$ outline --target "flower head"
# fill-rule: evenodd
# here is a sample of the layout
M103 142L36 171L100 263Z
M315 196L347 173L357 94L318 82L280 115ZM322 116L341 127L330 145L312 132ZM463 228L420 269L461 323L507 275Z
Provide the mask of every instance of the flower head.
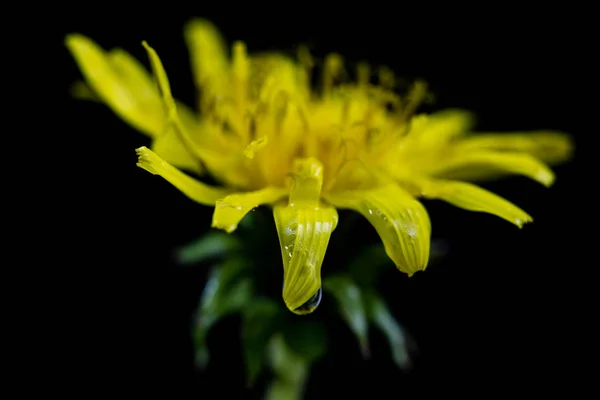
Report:
M310 85L314 62L306 49L300 48L297 60L275 53L249 55L243 42L234 42L230 55L216 28L205 20L193 20L184 30L199 96L198 114L173 99L165 70L155 50L145 43L154 76L121 49L105 52L91 40L79 34L69 35L66 41L88 84L78 83L76 92L103 101L128 123L152 139L151 150L145 147L137 149L140 167L167 180L195 202L215 207L212 226L232 233L246 213L260 205L271 205L279 237L284 267L283 299L290 310L298 314L312 313L321 299L321 267L329 239L338 222L337 209L353 209L367 218L379 234L389 257L400 270L410 275L426 268L429 259L431 226L429 216L417 197L441 199L464 209L494 214L520 227L533 219L514 204L468 181L512 174L523 175L550 187L555 176L545 163L564 161L572 152L569 137L557 132L471 134L472 114L461 110L448 110L428 115L414 113L428 94L425 83L417 81L407 95L396 94L393 74L383 68L375 85L369 65L358 65L355 81L348 81L341 56L332 53L324 60L319 91L312 90ZM223 187L212 187L183 173L180 169L215 177Z

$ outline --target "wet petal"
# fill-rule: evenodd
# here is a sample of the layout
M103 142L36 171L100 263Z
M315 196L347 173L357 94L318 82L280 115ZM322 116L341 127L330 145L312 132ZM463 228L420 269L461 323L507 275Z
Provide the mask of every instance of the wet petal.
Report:
M283 299L290 310L298 314L307 314L313 312L320 300L321 292L321 267L330 237L337 224L338 218L337 211L333 207L321 205L317 208L281 205L274 206L274 217L279 237L284 267L284 276ZM316 296L315 301L303 308L307 302Z
M131 63L124 62L123 50L117 53L118 64L113 63L113 58L89 38L79 34L72 34L67 36L65 44L73 56L92 91L110 107L117 114L124 120L140 131L150 136L161 134L165 120L165 116L156 89L153 95L146 93L145 97L139 95L140 83L146 79L142 71L131 69Z
M543 163L530 155L519 153L506 153L489 151L481 152L460 152L446 160L442 158L431 173L440 177L451 177L455 179L466 179L472 177L476 179L485 179L492 176L512 174L522 175L534 180L548 187L554 182L555 176L551 169Z
M386 252L400 271L404 272L411 276L416 272L426 268L429 260L431 228L430 222L427 212L420 202L403 189L397 185L386 185L374 189L343 192L325 195L325 199L336 207L352 209L362 214L374 227L384 243Z
M321 267L331 233L335 229L338 219L337 211L331 206L320 204L319 200L323 177L323 168L319 161L312 159L303 159L296 162L293 173L293 183L288 204L279 204L274 207L274 215L282 253L284 272L283 299L289 309L296 314L309 314L317 307L321 297Z
M212 187L188 176L163 160L157 155L149 149L145 147L141 147L135 150L138 156L138 166L155 175L159 175L177 188L187 196L197 202L206 205L215 205L218 200L223 198L230 193L226 189Z
M492 214L511 222L521 228L525 223L532 222L533 219L524 211L515 205L501 197L495 194L473 184L455 181L431 181L422 187L424 197L441 199L461 208L477 212L484 212Z
M212 222L212 227L224 230L229 233L233 232L237 227L239 223L246 214L253 209L261 205L274 203L287 195L287 191L283 188L270 187L256 191L245 193L237 193L229 195L222 199L217 200Z

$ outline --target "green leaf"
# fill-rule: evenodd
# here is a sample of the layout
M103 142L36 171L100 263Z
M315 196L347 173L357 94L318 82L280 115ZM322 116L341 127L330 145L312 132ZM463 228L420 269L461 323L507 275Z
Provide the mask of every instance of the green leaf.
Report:
M368 328L366 311L364 307L361 290L352 280L345 276L341 275L333 275L325 279L323 284L324 288L334 296L338 303L342 316L358 339L361 351L364 357L368 357L369 353L368 338Z
M277 333L270 339L268 347L268 355L269 363L274 373L276 382L280 382L294 389L292 393L296 393L297 397L291 398L299 398L304 384L308 375L308 362L289 348L284 339L282 333Z
M200 238L189 243L176 250L175 255L176 261L181 264L193 264L220 257L235 251L240 247L239 243L236 237L222 232L209 232Z
M326 354L327 349L327 335L325 329L320 323L314 321L303 319L295 318L287 323L283 331L285 341L289 348L310 363L314 362Z
M220 319L243 308L249 302L252 297L253 288L251 279L243 276L243 272L247 265L243 260L235 260L235 259L214 268L211 272L201 297L199 306L196 324L194 328L194 339L196 346L196 360L199 366L204 367L209 359L208 349L206 347L206 336L214 324Z
M275 380L271 382L266 391L265 400L300 400L302 397L297 385L288 383L280 380Z
M250 386L254 383L256 378L262 370L263 362L269 340L279 325L282 310L281 305L273 300L262 298L253 301L244 308L242 324L242 342L244 349L244 353L247 372L248 385Z
M363 294L369 319L388 339L394 362L403 370L408 370L412 365L409 353L409 338L400 324L396 321L381 297L374 292L370 291Z

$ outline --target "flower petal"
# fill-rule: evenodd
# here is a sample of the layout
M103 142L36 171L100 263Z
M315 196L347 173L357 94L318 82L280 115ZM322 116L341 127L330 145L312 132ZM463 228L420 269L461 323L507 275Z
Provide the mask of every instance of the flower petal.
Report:
M472 151L487 150L526 153L540 160L549 164L553 164L568 160L572 154L574 146L570 136L561 132L543 131L533 131L535 132L513 133L484 133L464 139L458 145L462 151Z
M207 80L219 79L228 69L228 63L227 50L225 42L216 27L208 21L203 19L194 19L187 24L184 31L184 35L189 49L194 78L197 88L201 89L207 82Z
M548 187L554 183L555 176L551 169L543 163L530 155L521 153L508 153L489 151L481 151L477 152L459 152L447 159L441 158L435 167L431 174L441 177L451 177L455 179L466 179L471 177L477 179L484 179L493 176L511 174L516 174L528 177Z
M422 187L423 192L422 195L428 198L434 198L441 199L461 208L477 212L484 212L492 214L511 222L521 228L525 223L532 222L533 219L524 211L515 205L499 196L475 185L465 182L436 180L438 181L431 181Z
M319 304L322 292L321 285L321 266L331 234L337 225L338 219L337 211L333 207L321 204L319 201L323 178L323 170L322 165L317 159L300 159L295 162L293 174L293 183L290 194L289 205L281 204L274 205L274 216L282 253L284 272L283 299L289 310L297 314L307 314L313 312Z
M139 147L136 151L138 158L137 166L144 169L152 174L161 176L191 199L201 204L214 206L218 200L224 198L230 192L225 189L212 187L190 177L166 162L148 148L144 147Z
M467 133L473 124L473 115L468 111L457 109L448 109L429 115L419 115L413 119L409 133L406 138L405 148L410 149L425 149L444 146L449 140L463 135Z
M130 57L124 63L123 51L116 53L117 64L113 63L115 56L111 56L90 39L80 34L72 34L67 36L65 43L78 65L91 89L100 98L117 114L124 120L137 129L151 137L161 133L165 120L165 115L157 92L154 96L145 92L144 96L139 96L140 83L146 79L144 73L131 67Z
M288 194L284 188L268 187L267 188L252 192L231 194L222 199L217 200L212 222L212 227L224 230L229 233L233 232L237 227L239 223L248 212L257 207L264 204L272 204Z
M203 159L203 147L198 145L192 140L186 127L194 126L193 117L190 112L184 112L186 126L182 123L176 103L172 96L170 85L168 78L157 52L144 41L142 43L148 54L154 75L157 81L159 90L167 115L167 125L163 135L171 135L166 137L167 144L161 143L158 139L156 144L160 149L171 155L183 155L183 158L177 160L181 162L190 165L190 157L195 157L197 161L195 170L199 168L199 161ZM186 152L180 147L184 146ZM169 143L172 147L168 148Z
M289 310L297 314L309 314L318 306L321 296L321 267L330 237L338 222L338 216L335 208L323 205L317 208L311 207L288 206L279 204L274 207L274 217L279 237L284 267L283 299Z
M427 212L420 202L399 186L392 184L368 190L357 190L325 195L325 199L336 207L356 210L369 220L383 241L386 252L393 261L399 270L411 276L416 272L426 268L429 260L431 228L430 222Z

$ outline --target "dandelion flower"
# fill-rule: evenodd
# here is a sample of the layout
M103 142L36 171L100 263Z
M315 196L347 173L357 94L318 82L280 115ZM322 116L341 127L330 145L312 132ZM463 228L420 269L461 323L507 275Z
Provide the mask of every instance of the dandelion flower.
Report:
M389 70L381 69L376 83L369 65L359 64L354 81L349 81L340 55L328 55L323 62L319 91L310 89L314 62L307 50L301 47L296 60L279 53L249 55L243 42L235 42L230 55L216 27L204 20L193 20L184 28L199 97L197 113L173 99L164 66L153 48L143 41L150 60L152 74L125 51L117 49L106 52L88 38L74 33L65 40L86 80L75 85L77 96L99 99L132 126L152 139L151 146L138 148L138 166L165 179L190 198L203 205L215 207L212 226L232 233L246 213L263 204L272 207L283 258L283 301L296 314L308 314L318 306L321 296L321 268L329 239L338 222L337 209L352 209L363 215L377 231L392 262L409 276L427 267L430 251L431 224L427 211L417 198L440 199L467 210L493 214L521 227L533 218L510 202L470 182L510 174L523 175L550 187L555 177L548 165L568 159L572 146L567 135L557 132L471 134L472 114L461 110L447 110L427 115L414 113L428 93L424 82L417 81L404 97L395 92L394 76ZM181 171L214 176L223 186L214 188Z

